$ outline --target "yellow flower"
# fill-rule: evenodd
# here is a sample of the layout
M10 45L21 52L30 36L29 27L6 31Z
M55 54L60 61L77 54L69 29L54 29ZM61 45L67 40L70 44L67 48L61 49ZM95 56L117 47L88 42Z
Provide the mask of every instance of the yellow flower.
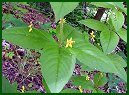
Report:
M83 91L81 86L79 86L79 90L81 94Z
M29 27L28 25L29 29L29 32L33 31L32 30L32 25L33 25L31 20Z
M25 87L23 85L21 90L23 94L25 91Z
M86 80L90 80L90 77L88 76L86 76Z
M67 38L66 48L69 47L71 47L72 49L72 44L76 42L74 41L72 41L72 36L69 41Z
M94 43L95 39L94 40L95 36L93 30L90 34L92 42L93 41Z
M65 21L66 18L61 18L59 22L60 23L62 24L66 22L66 19Z

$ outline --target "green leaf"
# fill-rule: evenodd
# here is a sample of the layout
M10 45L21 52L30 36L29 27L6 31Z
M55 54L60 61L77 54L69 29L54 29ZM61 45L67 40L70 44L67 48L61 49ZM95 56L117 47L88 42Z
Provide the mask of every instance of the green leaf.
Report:
M112 54L108 55L110 59L111 59L113 63L116 67L118 71L118 76L126 82L127 82L127 75L123 67L127 66L126 65L126 64L123 59L119 56L115 54Z
M102 33L101 31L100 37L100 41L104 52L107 54L111 53L116 47L119 41L119 37L118 36L115 32L111 31L103 31Z
M49 29L49 33L54 34L56 34L56 29L50 28Z
M16 83L12 84L10 84L8 80L3 76L2 77L2 93L18 93L17 90L17 84Z
M113 10L111 15L110 16L111 20L116 32L121 28L122 28L122 27L124 23L124 15L122 14L123 13L116 10Z
M106 93L102 90L98 89L97 90L96 89L97 93Z
M2 18L2 19L6 21L6 23L2 25L5 26L5 24L11 24L15 27L23 27L27 26L27 24L21 20L16 18L11 14L4 14Z
M29 10L18 7L15 7L16 10L22 12L22 14L24 14L28 12L28 11ZM18 15L21 16L23 15Z
M91 68L85 65L78 60L76 60L76 64L80 64L81 66L81 71L89 71L90 72L96 70L93 68ZM81 75L86 75L86 73L85 72L81 72Z
M125 52L121 51L116 53L118 54L118 55L123 58L126 63L127 61L127 56L123 53Z
M29 28L25 27L15 27L17 28L12 28L3 30L2 33L2 38L5 39L5 40L10 42L19 46L22 46L24 48L36 49L40 49L43 48L49 44L49 45L52 44L50 45L56 44L54 40L52 38L50 34L41 30L36 29L32 29L31 33L30 31L29 33Z
M82 25L83 24L88 27L95 30L100 31L107 30L108 28L105 24L97 20L91 19L88 19L79 21Z
M116 63L117 61L120 65L121 64L122 67L126 67L127 65L127 64L124 59L120 56L116 54L114 54L110 55L113 56L109 58L113 59Z
M59 48L59 46L53 46L45 48L43 53L41 57L41 61L42 73L45 80L49 88L52 93L57 93L61 91L72 75L73 71L75 67L75 61L76 61L74 56L71 54L70 53L66 48Z
M126 30L123 28L122 28L117 31L119 32L117 32L121 39L123 39L127 44L127 30Z
M92 93L105 93L105 92L99 89L94 89Z
M49 22L47 23L45 23L40 25L41 29L47 29L51 28L51 23Z
M13 27L11 23L5 23L3 24L2 25L3 29L8 29L12 27Z
M50 89L49 89L47 84L44 78L43 79L43 85L47 93L50 93Z
M94 69L89 67L83 64L81 64L81 71L90 71L88 72L93 71L96 69Z
M94 76L94 81L93 79L95 87L103 86L107 83L107 79L105 74L100 72L98 73Z
M98 7L109 8L113 8L114 9L115 8L112 2L91 2L91 4L97 6Z
M88 34L82 33L78 30L77 30L73 27L68 24L64 24L63 28L64 26L63 31L63 43L65 47L67 39L70 39L72 36L72 38L75 42L78 41L84 41L89 43L88 38L89 40L89 35ZM58 24L56 31L58 39L60 37L59 33L60 29L59 31L60 27ZM75 45L74 43L73 46Z
M11 22L14 26L15 27L26 27L28 25L26 23L21 21L21 20L15 18L11 20Z
M31 6L26 2L18 2L18 3L23 5L26 6Z
M127 16L127 8L124 8L123 2L112 2L118 9L119 11L124 12Z
M72 53L73 54L74 54L79 61L85 65L91 68L104 72L117 73L117 69L115 67L113 63L112 65L112 61L104 54L97 48L92 45L88 43L80 42L76 42L72 49L71 48L69 49Z
M39 92L34 90L32 91L27 91L24 93L41 93Z
M52 8L55 14L55 19L56 23L60 18L62 18L66 15L71 12L78 6L78 2L50 2Z
M117 10L123 12L127 15L127 8L124 8L123 2L91 2L90 4L97 6L97 7L110 8L114 9L117 8Z
M79 32L74 28L71 26L67 25L65 26L64 27L64 31L65 29L64 33L65 37L64 35L64 39L67 39L68 37L68 39L72 37L75 42L73 45L73 48L68 48L73 55L75 55L78 60L85 65L91 68L99 70L103 72L117 73L117 70L112 62L106 55L97 48L91 44L87 41L86 40L84 35ZM65 40L64 45L66 45L66 40Z
M80 93L79 90L71 89L72 88L68 88L63 90L59 93Z
M94 86L91 80L86 80L86 77L84 76L74 76L70 79L72 80L72 84L76 86L80 86L84 89L91 90L93 90Z

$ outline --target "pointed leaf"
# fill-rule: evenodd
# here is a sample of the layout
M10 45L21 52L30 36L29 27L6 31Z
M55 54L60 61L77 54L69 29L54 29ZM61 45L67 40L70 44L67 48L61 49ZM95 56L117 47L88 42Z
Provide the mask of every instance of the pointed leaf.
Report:
M123 2L112 2L118 9L119 11L124 12L127 16L127 8L124 7Z
M111 15L110 16L110 17L112 21L112 23L114 27L116 32L121 28L122 28L122 27L124 23L124 15L122 14L123 13L116 10L113 10Z
M57 46L49 46L51 47L47 46L49 47L45 48L43 53L41 57L41 61L42 73L47 84L49 88L52 93L57 93L61 91L72 75L73 71L75 67L75 61L76 61L74 56L71 55L66 48L60 48Z
M2 19L6 21L6 23L2 25L6 28L8 28L4 25L10 24L14 26L15 27L26 27L28 25L20 19L15 18L12 14L4 14L2 17Z
M127 41L127 30L126 30L122 28L117 31L119 32L117 32L121 39L123 39L126 43Z
M15 27L17 28L12 28L3 30L2 33L2 38L5 39L5 40L17 45L22 46L24 48L36 49L40 49L44 47L49 44L56 44L50 35L51 34L49 34L46 32L36 29L32 29L32 32L28 32L29 28L25 27Z
M76 45L71 49L69 49L76 57L79 61L85 65L90 67L91 68L104 72L117 73L117 69L116 68L110 59L97 48L92 45L88 43L80 42L76 42Z
M77 7L78 3L79 2L52 2L50 3L53 10L54 11L56 20L55 19L56 23L60 18L62 18L66 15L71 12Z
M112 61L113 63L116 67L118 72L118 76L126 82L127 82L127 75L123 67L124 64L121 62L125 62L121 59L120 58L120 57L114 54L110 54L109 57ZM118 60L118 58L119 58L119 59Z
M119 37L118 36L115 32L111 31L103 31L102 33L101 31L100 37L100 41L103 49L103 53L104 52L107 54L112 52L116 47L119 41Z
M112 55L111 59L115 60L114 61L119 63L122 67L126 67L127 65L127 64L124 59L120 56L116 54L112 54L111 57Z
M97 20L91 19L88 19L79 21L82 25L83 24L88 27L95 30L100 31L107 30L108 28L105 24Z

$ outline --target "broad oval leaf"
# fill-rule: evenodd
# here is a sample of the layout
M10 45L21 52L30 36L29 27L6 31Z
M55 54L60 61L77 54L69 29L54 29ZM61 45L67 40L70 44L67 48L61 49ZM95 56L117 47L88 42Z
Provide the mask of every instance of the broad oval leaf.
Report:
M55 19L56 23L60 18L62 18L66 15L71 12L78 6L78 2L50 2L52 8L55 14Z
M107 56L109 56L109 57L112 61L115 66L116 66L118 73L117 75L126 82L127 82L127 75L123 67L127 66L125 64L127 63L121 63L125 61L121 59L118 55L114 54L111 54Z
M10 42L19 46L22 46L24 48L37 49L41 49L47 45L50 44L48 45L52 44L50 45L56 44L56 43L50 34L41 30L36 29L32 29L32 30L31 32L27 31L30 29L26 27L15 27L17 28L12 28L6 29L2 31L2 38L5 39L5 40Z
M117 31L119 32L117 32L121 39L123 39L126 43L127 41L127 30L126 30L123 28L122 28Z
M88 27L95 30L100 31L107 30L108 28L105 24L97 20L91 19L88 19L79 21L82 25L83 24Z
M113 10L111 15L110 16L112 23L112 25L114 26L116 33L121 27L122 29L122 27L124 23L124 15L122 14L123 13L116 10Z
M60 48L57 46L49 46L51 47L47 46L49 47L45 48L43 53L41 57L41 61L42 73L45 80L49 88L52 93L57 93L61 91L72 75L73 71L75 67L75 61L76 61L74 56L68 52L69 51L65 48Z
M119 41L119 37L118 36L115 32L111 31L103 31L102 33L101 31L100 37L100 41L103 49L103 53L104 52L107 54L111 53L116 47Z

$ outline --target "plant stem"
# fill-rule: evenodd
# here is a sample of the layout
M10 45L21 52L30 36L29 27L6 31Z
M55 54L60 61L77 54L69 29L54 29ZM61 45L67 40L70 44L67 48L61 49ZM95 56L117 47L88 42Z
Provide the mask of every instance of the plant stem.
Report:
M62 47L62 43L63 35L63 23L60 23L60 37L59 41L60 47Z

